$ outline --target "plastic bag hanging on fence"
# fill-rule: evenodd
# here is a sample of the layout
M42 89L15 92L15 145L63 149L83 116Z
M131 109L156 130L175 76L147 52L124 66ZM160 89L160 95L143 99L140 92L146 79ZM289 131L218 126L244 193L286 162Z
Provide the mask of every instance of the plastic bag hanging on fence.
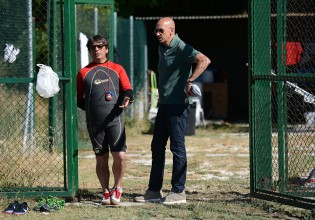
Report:
M58 93L60 89L58 83L59 83L59 79L57 74L54 72L50 66L47 66L43 64L37 64L38 67L40 67L37 77L36 88L36 90L41 97L48 98L52 97L57 93Z
M19 54L20 50L21 49L15 48L13 44L8 44L7 42L6 47L4 50L4 62L7 62L12 63L16 60L16 56Z

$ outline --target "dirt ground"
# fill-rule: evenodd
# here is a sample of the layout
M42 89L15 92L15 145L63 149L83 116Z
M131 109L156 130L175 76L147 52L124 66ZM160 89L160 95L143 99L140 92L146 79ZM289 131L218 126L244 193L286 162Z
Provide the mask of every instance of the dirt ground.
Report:
M186 136L186 143L188 162L188 169L186 187L187 204L167 206L162 204L145 203L141 205L134 203L134 197L142 195L147 188L151 165L151 158L150 145L152 138L152 133L147 129L143 129L140 124L134 123L126 127L127 137L127 167L122 186L124 191L122 195L121 205L116 208L99 205L102 196L100 185L95 172L95 155L90 147L79 148L79 165L78 169L79 179L79 193L74 201L68 201L66 206L63 210L44 214L30 210L25 216L20 216L24 219L37 220L46 218L51 219L112 219L225 219L288 219L292 220L303 219L311 219L315 214L307 210L272 202L257 199L250 197L250 172L249 149L249 136L248 125L213 124L204 128L197 128L194 135ZM168 193L171 187L172 155L167 145L163 190L164 196ZM10 200L1 199L0 206L4 209ZM34 207L38 201L29 199L29 206ZM0 218L11 218L11 216L2 214ZM113 176L111 175L111 186L113 183Z
M221 212L221 209L228 210L236 217L244 215L255 216L261 218L301 219L302 214L296 214L296 211L291 212L283 211L292 208L279 204L268 203L262 200L258 200L250 197L250 172L249 149L249 138L248 125L240 125L236 127L228 125L225 127L221 125L219 127L213 126L209 129L196 129L195 135L186 136L186 144L188 160L188 168L186 189L187 199L188 203L193 203L210 204L211 209ZM151 160L150 144L152 139L152 134L144 132L136 132L132 130L127 130L127 142L128 146L127 155L127 168L123 185L125 193L124 202L132 202L135 196L143 194L147 187L150 172ZM80 151L79 167L80 165L80 189L95 189L97 182L95 174L91 170L95 164L95 160L90 150ZM170 190L170 184L172 164L172 156L167 145L165 173L163 192L166 193Z

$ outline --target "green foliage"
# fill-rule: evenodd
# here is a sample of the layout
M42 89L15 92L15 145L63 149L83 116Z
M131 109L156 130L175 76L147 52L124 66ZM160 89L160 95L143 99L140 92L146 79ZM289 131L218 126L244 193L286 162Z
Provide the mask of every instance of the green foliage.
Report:
M45 64L48 63L48 36L46 28L44 29L40 28L36 28L35 32L36 48L36 63L41 63Z
M64 208L65 206L65 201L64 199L60 199L56 197L50 196L46 198L40 198L38 203L36 207L40 207L46 205L48 205L49 208L55 211L55 210L59 210Z

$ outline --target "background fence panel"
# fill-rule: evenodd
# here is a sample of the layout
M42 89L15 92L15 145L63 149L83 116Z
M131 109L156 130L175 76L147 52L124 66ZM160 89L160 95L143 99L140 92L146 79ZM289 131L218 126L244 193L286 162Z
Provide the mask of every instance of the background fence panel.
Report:
M250 2L250 62L249 66L250 71L251 135L251 191L255 196L305 208L315 208L315 137L314 133L315 129L315 28L314 24L315 14L315 1L275 0L256 0Z
M95 16L95 8L99 8L99 25L97 31L102 30L112 37L111 24L113 13L113 1L104 1L46 0L41 1L21 0L18 5L15 1L5 0L0 2L0 42L3 47L3 59L0 63L0 99L2 104L0 110L0 196L10 197L25 196L42 196L46 195L59 196L74 196L78 190L77 109L75 99L77 65L81 60L76 56L80 51L76 47L80 31L83 30L90 34L95 30L93 25L87 24L82 19L82 13L91 16ZM36 91L36 84L37 74L39 69L35 64L44 64L50 66L58 74L60 91L54 97L46 99L38 95ZM91 6L83 6L83 3L94 4ZM90 18L86 18L86 22L90 22Z

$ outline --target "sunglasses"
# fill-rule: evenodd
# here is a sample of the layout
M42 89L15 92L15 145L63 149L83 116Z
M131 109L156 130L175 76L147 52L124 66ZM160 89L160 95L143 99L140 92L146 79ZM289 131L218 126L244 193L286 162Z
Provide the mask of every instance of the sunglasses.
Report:
M161 29L156 29L154 30L154 34L160 33L163 34L165 30L160 28Z
M99 45L94 45L90 46L89 50L90 49L91 50L95 50L96 48L101 49L105 46L107 45L101 44Z

